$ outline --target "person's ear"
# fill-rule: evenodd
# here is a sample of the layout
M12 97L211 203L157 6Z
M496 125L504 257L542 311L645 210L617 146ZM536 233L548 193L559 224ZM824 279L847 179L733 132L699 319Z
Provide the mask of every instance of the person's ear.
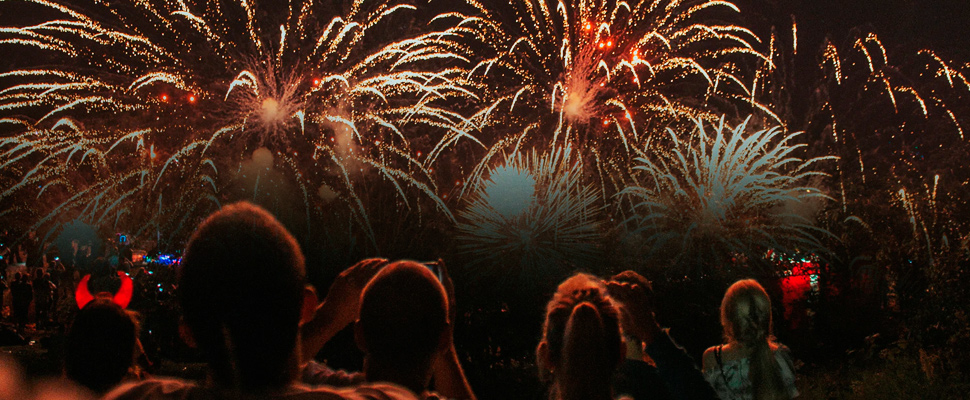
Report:
M623 363L626 358L627 352L626 340L622 335L621 338L619 346L619 359L618 365Z
M194 349L198 347L195 339L191 329L186 323L183 318L181 321L180 319L178 330L179 330L179 334L184 343L190 347Z
M363 330L359 320L358 320L353 323L354 339L357 346L359 350L365 354L368 354L366 342L364 338Z
M450 322L446 323L439 336L438 343L436 348L439 353L443 353L449 349L452 343L452 339L453 331Z
M541 372L552 372L552 367L549 352L549 344L544 340L539 343L536 352L537 358L537 362Z
M303 289L303 298L301 310L301 318L300 323L301 325L312 320L318 307L318 299L316 292L312 286L306 285Z

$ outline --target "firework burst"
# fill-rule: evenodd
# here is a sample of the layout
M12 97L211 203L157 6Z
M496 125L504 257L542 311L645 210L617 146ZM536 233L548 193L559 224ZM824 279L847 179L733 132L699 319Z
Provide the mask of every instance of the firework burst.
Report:
M970 83L967 79L967 64L954 61L932 49L888 46L872 31L856 29L843 41L824 40L817 54L819 78L806 82L792 76L794 67L788 53L795 46L773 36L771 44L775 70L765 72L759 91L771 97L771 104L795 126L805 130L813 145L808 150L813 154L833 154L839 156L838 162L827 164L835 185L832 193L842 207L827 221L828 228L842 239L842 247L852 249L861 254L843 254L848 259L932 259L950 238L965 236L968 228L962 219L950 216L965 212L970 201L964 193L967 182L962 176L970 150L964 129L965 122L962 117L970 112ZM914 233L908 241L902 233L910 230ZM939 208L940 201L946 201L947 207ZM791 92L802 88L804 95Z
M576 2L513 0L510 5L481 10L482 17L470 19L465 25L480 27L475 33L493 50L472 70L473 75L501 81L494 93L495 103L478 117L484 118L483 125L505 126L510 120L520 127L538 121L544 138L581 140L583 148L593 147L608 160L615 153L627 155L643 149L657 128L680 122L686 117L713 119L712 109L739 101L748 107L768 111L749 91L741 65L767 63L766 59L753 48L760 41L750 30L736 25L708 23L714 17L739 12L737 7L726 1L639 1L583 0ZM568 131L573 135L565 138L555 134Z
M671 151L654 159L639 158L635 169L641 172L639 185L626 188L620 194L621 201L629 201L635 215L626 221L636 227L633 232L644 236L649 255L689 268L722 264L731 257L741 256L751 260L759 260L768 249L786 252L823 250L820 238L826 232L813 226L814 215L805 216L796 211L815 200L829 199L822 191L808 183L811 178L825 175L815 169L817 163L833 157L821 157L804 160L794 155L795 151L806 145L792 143L799 133L785 134L777 127L750 133L745 132L747 121L733 128L727 127L722 119L710 132L702 120L695 120L696 128L687 138L669 129Z
M305 1L289 2L286 14L273 13L244 0L229 2L211 1L61 2L43 1L4 1L2 7L19 7L45 19L33 25L0 28L0 47L27 53L24 67L0 73L0 163L4 171L0 200L11 217L33 214L34 228L71 217L133 229L153 227L182 236L193 220L228 199L225 191L255 149L266 147L276 166L289 174L309 215L335 196L348 205L354 221L374 239L361 197L363 175L376 176L400 194L396 205L406 209L414 203L404 193L412 189L447 213L419 149L412 146L410 136L417 128L432 138L437 131L443 148L468 135L456 128L464 119L441 105L456 99L473 97L464 83L463 59L448 40L451 31L428 28L413 34L394 26L411 26L415 7L406 4L354 2L344 5Z
M474 197L460 215L459 249L472 256L475 264L490 267L504 277L535 278L558 268L570 265L582 265L596 259L601 235L601 200L593 187L583 183L583 167L574 150L568 146L563 148L553 148L548 153L527 155L514 153L501 165L487 171L487 177L478 177Z

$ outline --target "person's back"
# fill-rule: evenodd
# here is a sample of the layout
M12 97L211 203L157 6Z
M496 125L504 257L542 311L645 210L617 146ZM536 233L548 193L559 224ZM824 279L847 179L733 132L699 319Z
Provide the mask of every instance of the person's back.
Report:
M728 343L714 347L705 353L704 368L705 377L717 392L719 397L723 399L755 399L755 389L756 385L751 379L751 373L754 351L745 347ZM795 378L793 362L788 348L781 344L771 343L770 348L772 361L777 364L782 381L782 386L787 393L782 393L773 397L765 397L785 399L796 397L798 392L794 384Z
M301 362L298 327L312 308L315 297L305 285L304 259L296 241L282 225L266 211L249 203L239 203L226 206L208 217L193 234L185 250L180 272L178 291L187 333L207 361L210 377L204 386L172 379L156 379L122 386L107 395L108 399L184 398L232 398L329 399L382 397L391 399L414 398L408 391L387 385L374 385L342 392L328 389L312 389L295 383Z
M765 291L756 281L748 279L736 282L726 291L721 308L721 321L727 344L711 347L704 352L703 369L705 377L722 399L737 400L789 399L797 396L794 369L788 348L774 342L771 333L772 328L770 299Z

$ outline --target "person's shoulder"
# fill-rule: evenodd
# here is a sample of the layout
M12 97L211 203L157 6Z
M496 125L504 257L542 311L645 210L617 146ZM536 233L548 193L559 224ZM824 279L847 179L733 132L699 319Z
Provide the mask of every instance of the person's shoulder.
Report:
M705 370L709 369L712 366L716 364L716 354L717 350L720 345L710 347L704 351L702 358L702 369Z
M384 383L372 383L349 388L338 389L330 387L321 387L313 388L305 387L301 390L286 396L282 396L281 400L341 400L345 399L352 400L419 400L419 398L408 390L392 384Z
M123 383L107 394L101 399L105 400L176 399L188 399L197 386L193 383L171 378L154 378L145 380Z
M792 364L792 351L786 346L780 343L773 343L772 350L775 357L785 361L787 363Z

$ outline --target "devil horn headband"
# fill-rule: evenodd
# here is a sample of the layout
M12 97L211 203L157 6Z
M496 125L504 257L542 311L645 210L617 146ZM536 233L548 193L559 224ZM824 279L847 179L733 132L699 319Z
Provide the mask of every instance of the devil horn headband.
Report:
M133 294L133 283L130 277L122 271L116 272L121 279L121 286L117 293L112 296L110 300L122 308L126 308L130 302ZM75 295L76 301L79 309L81 309L96 298L90 291L88 285L91 275L89 274L83 277L79 283Z

